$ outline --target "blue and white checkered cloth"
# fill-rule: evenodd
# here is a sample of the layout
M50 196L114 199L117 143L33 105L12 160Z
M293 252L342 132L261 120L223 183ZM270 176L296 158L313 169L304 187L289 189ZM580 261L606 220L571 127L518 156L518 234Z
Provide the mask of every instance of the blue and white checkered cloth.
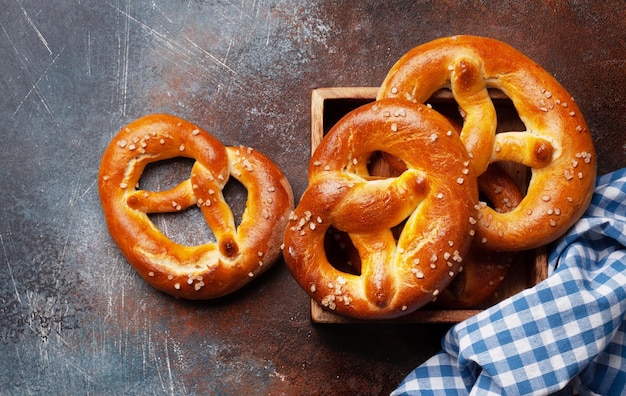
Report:
M581 395L626 395L626 168L598 177L594 195L590 206L584 215L549 253L549 277L534 287L519 293L451 328L442 339L442 350L411 372L391 395L527 395L571 394L575 390Z

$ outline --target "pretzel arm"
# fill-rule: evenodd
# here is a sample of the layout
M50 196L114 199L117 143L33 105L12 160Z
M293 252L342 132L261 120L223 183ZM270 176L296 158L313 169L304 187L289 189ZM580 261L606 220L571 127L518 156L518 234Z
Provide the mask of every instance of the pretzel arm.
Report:
M132 208L147 213L159 213L176 212L184 210L197 203L196 197L192 193L192 188L191 181L188 179L169 190L159 191L138 190L130 194L127 199L127 204Z
M481 65L476 61L467 57L463 57L452 67L451 78L451 86L454 97L462 110L464 122L460 135L471 159L475 170L479 175L486 171L489 164L489 155L493 146L497 123L496 111L487 89L486 83L482 76Z
M383 308L388 305L390 299L395 293L396 280L393 259L393 254L395 250L395 241L390 230L384 230L384 232L376 233L350 234L350 237L361 258L361 273L364 293L370 301L378 307Z
M523 132L510 132L500 133L496 135L494 147L491 158L491 162L506 160L522 164L532 168L541 168L547 166L552 162L555 151L554 147L548 140L538 137L530 132L527 131Z
M337 207L334 213L333 221L336 227L347 232L365 232L373 229L381 229L393 227L408 217L422 200L428 191L427 183L420 171L408 170L397 178L392 178L358 183L351 188L349 193Z

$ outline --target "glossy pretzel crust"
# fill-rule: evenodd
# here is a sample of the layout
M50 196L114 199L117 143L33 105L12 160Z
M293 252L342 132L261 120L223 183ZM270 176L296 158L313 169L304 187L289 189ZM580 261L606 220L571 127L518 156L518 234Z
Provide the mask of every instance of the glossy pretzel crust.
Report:
M478 202L477 181L464 146L450 124L444 117L425 106L411 104L395 99L387 99L359 107L340 120L325 137L312 156L309 167L309 183L287 226L284 250L285 261L295 279L311 297L327 308L350 317L368 319L392 318L414 311L434 299L450 282L459 270L472 239ZM361 262L359 274L351 274L335 268L328 261L324 247L324 237L331 226L348 234L358 253ZM408 168L398 177L382 178L371 177L367 168L368 158L379 150L400 158ZM396 240L391 229L404 222L403 231Z
M111 235L125 256L142 278L155 288L174 296L189 299L209 299L229 294L242 287L271 266L281 254L280 247L288 215L293 208L292 190L285 176L269 159L251 148L223 146L218 140L192 123L170 115L156 114L138 119L121 130L112 140L103 155L98 178L99 192L106 221ZM149 213L180 211L197 204L217 241L194 246L185 246L172 241L158 229L148 217ZM138 184L145 167L150 163L177 157L187 157L195 160L191 173L191 177L170 190L156 192L139 189ZM221 192L231 176L235 177L248 191L246 208L240 225L236 227L233 215Z
M447 88L451 90L464 115L461 137L468 151L477 175L483 174L489 163L501 161L517 162L529 167L532 175L526 196L516 208L507 213L499 213L488 207L481 208L476 237L489 249L511 251L529 249L547 244L560 236L579 219L590 202L596 177L596 157L591 134L580 110L569 93L546 71L536 63L508 45L494 39L472 36L455 36L438 39L410 50L391 68L382 85L377 99L398 98L416 103L425 103L436 90ZM496 133L496 114L486 88L498 89L511 99L527 130Z

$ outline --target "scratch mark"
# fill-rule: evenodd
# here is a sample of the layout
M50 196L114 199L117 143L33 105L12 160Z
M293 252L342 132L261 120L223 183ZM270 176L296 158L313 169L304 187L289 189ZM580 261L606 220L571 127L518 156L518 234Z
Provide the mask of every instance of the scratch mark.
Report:
M3 32L7 38L13 49L16 54L17 55L21 57L19 58L22 58L20 53L15 45L13 41L6 30L2 24L0 24L0 28L1 27ZM23 63L22 61L22 65L23 67Z
M160 55L174 63L178 64L183 63L193 68L201 67L197 61L192 62L188 59L193 59L198 54L224 69L233 75L237 75L237 72L220 59L214 54L203 48L187 36L183 35L180 37L185 41L177 40L167 35L167 32L161 32L149 26L131 15L129 5L123 10L112 5L117 12L126 17L126 30L127 32L125 54L125 74L123 79L125 84L128 77L128 49L129 41L128 34L130 27L128 26L130 22L134 22L145 32L151 36L166 49L172 52L176 56L170 57L160 53ZM211 71L203 67L204 71ZM122 49L120 43L120 53Z
M48 51L51 56L52 52L48 43L46 39L45 39L40 31L31 19L26 10L18 0L18 3L26 19L29 24L33 29L40 40L46 48Z
M164 346L165 352L165 356L168 373L169 379L170 388L170 392L173 396L175 394L174 389L174 381L171 366L169 354L168 340L169 339L165 338L165 348Z
M166 218L161 218L159 222L159 224L158 228L162 229L164 234L167 235L171 235L168 228L168 222Z
M19 112L22 106L34 91L36 93L49 115L52 113L47 103L47 99L39 87L39 84L43 78L47 76L47 74L50 69L56 62L65 49L65 45L54 58L50 64L46 68L43 72L31 87L27 94L26 94L13 113L14 116Z
M256 10L255 15L253 19L257 19L258 17L259 12L260 8L257 3L257 0L254 0L252 4L251 8Z
M14 350L16 354L18 364L13 365L14 368L20 367L24 367L23 362L21 350L22 349L20 343L15 343L14 346ZM29 380L24 383L26 387L24 394L28 394L30 395L34 394L33 390L31 390L31 385Z
M129 62L130 40L130 1L126 5L126 12L122 14L126 16L125 23L124 52L122 63L122 115L126 116L127 98L128 74ZM121 50L121 42L120 44L120 52Z
M154 350L154 344L150 336L148 340L149 353L151 353L153 357L154 363L161 387L165 392L165 386L163 377L161 371L161 364L159 363L159 359L157 355Z
M237 72L231 68L208 51L201 47L185 35L182 37L194 47L213 60L218 64L223 67L230 72L234 74L237 74Z
M143 325L146 341L140 344L141 348L142 358L142 372L144 377L146 376L149 350L149 346L151 341L151 336L150 331L146 330L149 328L147 321L146 316L144 316L144 321Z
M52 62L36 82L29 91L20 103L17 108L13 113L13 115L17 114L24 103L32 93L32 92L36 92L43 104L49 114L50 114L50 110L48 106L47 107L47 102L43 94L37 85L46 74L50 67L56 60L60 54L64 50L62 49L53 60ZM0 24L0 27L11 45L18 58L22 67L28 75L28 69L24 61L25 58L23 57L8 33L2 24Z
M245 0L241 0L241 4L239 8L240 14L240 20L243 20L246 15L247 17L247 14L245 14L244 6Z
M67 366L71 367L78 372L83 375L85 379L89 382L94 383L98 383L99 381L85 370L80 365L76 364L66 356L68 354L63 353L63 351L59 348L52 346L57 352L57 356L64 360ZM70 346L61 336L57 338L66 345Z
M87 36L87 47L86 54L87 60L86 58L87 64L87 74L90 78L91 74L91 64L92 60L91 45L91 29L88 29Z
M178 362L179 366L183 372L189 371L185 361L182 353L182 349L179 343L174 340L172 344L173 344L172 348L176 356L176 361ZM177 380L177 385L179 389L179 394L188 394L184 381L184 377Z
M17 283L14 277L11 264L10 263L3 238L3 237L0 233L0 244L2 247L6 265L7 265L9 275L11 279L16 296L17 301L21 304L22 303L19 292L18 293L17 287Z
M586 65L594 65L605 66L613 65L620 66L626 63L626 59L608 59L606 60L600 60L586 63L588 64Z
M65 237L62 247L62 249L59 255L59 263L65 263L66 250L70 243L70 233L71 232L67 231ZM73 213L72 209L78 195L78 191L80 182L79 181L80 177L76 182L75 186L72 190L69 200L68 205L70 209L70 213ZM72 229L73 227L73 217L70 217L70 221L67 225L67 230Z
M240 4L238 5L236 4L232 1L227 1L227 3L230 7L234 8L236 12L238 12L240 21L247 18L248 19L252 19L252 17L245 12L245 0L241 0ZM253 10L256 4L256 1L254 1L251 6L250 8ZM226 14L222 14L226 17L228 15ZM226 13L230 14L230 10Z
M234 24L238 24L240 22L236 20L229 14L231 14L229 10L223 10L221 9L217 11L220 15L222 17L227 21L230 23Z
M233 42L234 41L230 40L228 46L226 53L222 61L224 64L227 60L229 55Z
M80 196L81 199L91 190L96 183L97 181L97 179L94 179L90 185L87 188Z
M272 33L271 24L269 23L270 19L270 14L269 11L266 15L266 19L265 24L267 27L266 46L269 46L271 34Z
M76 180L76 182L71 192L68 203L69 207L71 208L73 207L76 200L76 198L78 195L78 191L80 183L80 175Z
M121 293L121 296L120 301L121 299L120 305L120 309L123 311L125 307L125 288L122 284L120 295Z

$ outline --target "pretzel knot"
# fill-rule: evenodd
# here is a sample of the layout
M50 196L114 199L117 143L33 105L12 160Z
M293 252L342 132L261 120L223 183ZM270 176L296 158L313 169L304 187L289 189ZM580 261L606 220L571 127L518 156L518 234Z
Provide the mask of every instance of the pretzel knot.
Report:
M530 249L549 243L561 235L578 220L590 202L596 175L596 158L591 135L579 108L567 91L547 72L534 62L513 48L497 40L472 36L457 36L438 39L415 48L408 52L391 68L382 85L377 99L400 98L417 103L424 103L439 89L449 87L464 116L461 138L472 160L472 165L477 175L482 174L490 163L501 161L512 161L528 167L533 171L527 193L518 207L507 213L499 213L487 206L480 210L477 237L488 248L498 250L517 250ZM507 131L496 133L497 121L496 113L487 88L499 89L510 98L526 128L524 131Z
M219 297L237 290L271 266L279 258L283 231L294 203L291 188L281 171L266 157L251 148L223 146L217 139L189 122L172 116L156 114L144 117L132 122L115 136L103 155L99 176L99 192L109 231L127 259L147 282L157 289L178 297L193 299L206 299ZM148 213L179 212L193 205L199 207L216 241L194 246L181 245L172 241L155 226ZM194 159L190 178L165 191L149 191L140 189L140 179L146 166L151 163L176 157L185 157ZM232 211L224 199L222 191L231 175L247 189L247 201L240 225L236 226Z
M347 316L371 319L396 317L415 310L436 298L462 267L463 256L468 250L474 230L478 200L477 181L464 146L451 125L443 116L424 106L409 105L404 101L387 99L359 107L340 120L331 130L314 153L309 166L309 184L291 217L285 233L284 255L286 263L297 282L320 304ZM361 261L360 273L354 274L337 269L330 264L324 250L324 238L331 227L347 234L357 250ZM375 152L384 152L403 160L407 168L399 177L377 178L370 176L367 166L368 159ZM395 238L391 228L403 225L401 233Z

